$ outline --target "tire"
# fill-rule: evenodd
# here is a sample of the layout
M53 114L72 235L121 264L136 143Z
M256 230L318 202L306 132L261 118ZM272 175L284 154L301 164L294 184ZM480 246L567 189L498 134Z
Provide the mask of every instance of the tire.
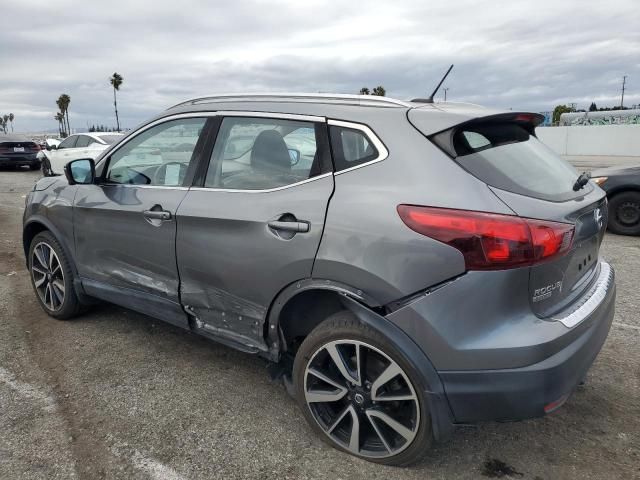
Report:
M52 175L50 164L50 163L47 157L45 157L41 162L41 170L44 177L47 177Z
M608 209L609 213L608 228L611 232L622 235L640 235L640 192L634 191L626 191L617 194L610 199Z
M64 320L72 318L82 311L82 306L76 294L73 283L74 274L66 254L54 236L49 231L44 231L37 234L30 243L28 262L32 286L40 305L47 314L57 319ZM50 258L53 252L53 259Z
M30 170L35 171L33 170L37 170L41 168L41 163L34 163L29 166Z
M419 461L432 444L433 438L430 415L424 393L428 389L424 381L389 339L358 321L351 312L342 311L332 315L316 327L303 341L296 355L293 370L293 379L296 399L306 419L317 434L332 447L371 462L397 466L406 466ZM354 435L353 426L357 424L358 435ZM337 361L345 360L340 370ZM395 425L388 423L389 418Z

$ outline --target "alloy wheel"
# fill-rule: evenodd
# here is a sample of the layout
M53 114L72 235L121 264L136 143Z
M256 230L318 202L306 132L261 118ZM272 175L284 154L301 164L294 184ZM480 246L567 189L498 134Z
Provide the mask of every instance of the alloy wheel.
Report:
M39 242L33 250L31 262L31 271L34 284L36 291L42 302L49 310L54 311L61 309L64 302L65 294L65 286L63 269L59 259L52 247L44 242Z
M304 392L307 405L319 426L331 440L356 455L371 458L382 458L396 455L408 447L416 437L420 423L420 407L416 392L408 376L396 362L380 350L364 342L352 340L340 340L327 343L315 352L306 366L304 380Z

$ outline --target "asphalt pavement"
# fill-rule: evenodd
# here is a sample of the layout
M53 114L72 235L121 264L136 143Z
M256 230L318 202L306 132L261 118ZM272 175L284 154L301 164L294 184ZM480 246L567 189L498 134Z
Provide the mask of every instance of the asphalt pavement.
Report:
M602 254L616 268L618 289L617 311L610 335L583 385L560 410L544 418L513 423L490 423L459 429L449 441L435 446L420 465L405 469L378 466L337 452L315 437L282 385L271 381L263 360L236 351L139 314L112 305L102 305L73 321L57 321L44 314L36 301L25 265L21 242L21 220L25 195L39 176L39 172L1 170L0 175L0 479L236 479L450 479L491 478L556 479L640 478L640 242L640 238L606 235Z

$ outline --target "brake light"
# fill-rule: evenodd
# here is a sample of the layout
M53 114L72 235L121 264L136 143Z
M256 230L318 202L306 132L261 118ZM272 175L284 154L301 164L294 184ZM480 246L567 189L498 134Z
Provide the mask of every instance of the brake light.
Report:
M407 205L400 205L396 208L401 218L406 225L416 232L447 244L459 250L463 254L467 270L491 270L512 268L530 265L562 255L570 249L574 231L574 225L570 224L529 219L515 216L460 210Z
M29 146L29 147L31 150L40 151L41 149L40 145L34 143Z

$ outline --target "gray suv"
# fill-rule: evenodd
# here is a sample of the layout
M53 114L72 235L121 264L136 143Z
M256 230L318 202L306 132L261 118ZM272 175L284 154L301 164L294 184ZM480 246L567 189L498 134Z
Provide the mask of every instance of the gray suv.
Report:
M66 164L65 176L42 178L27 197L24 218L24 248L36 295L43 309L54 318L71 319L96 299L121 305L274 362L309 423L328 444L370 461L403 466L416 461L433 441L446 438L458 424L488 420L511 420L541 416L559 407L585 377L607 336L614 313L614 270L598 254L606 226L607 205L604 192L541 144L534 135L541 115L490 110L471 105L406 102L382 97L335 95L231 95L195 99L172 107L133 131L94 160L82 159Z

